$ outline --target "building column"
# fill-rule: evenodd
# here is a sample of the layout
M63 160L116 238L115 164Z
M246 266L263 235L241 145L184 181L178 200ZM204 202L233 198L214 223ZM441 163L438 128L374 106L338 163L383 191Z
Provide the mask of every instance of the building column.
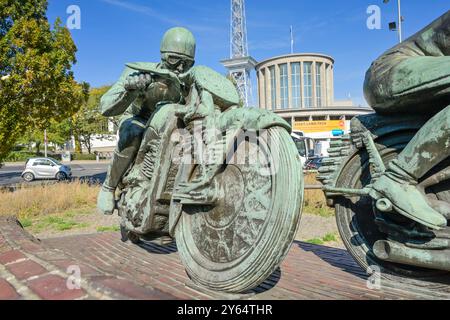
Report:
M274 108L274 106L272 104L272 98L271 94L272 86L272 80L270 70L269 68L265 68L266 72L266 76L268 81L266 82L267 86L266 91L266 103L267 109L273 110Z
M330 76L330 80L329 84L330 88L330 96L331 104L334 104L334 82L333 75L334 71L333 68L334 68L332 64L330 66L330 70L329 72Z
M316 63L317 62L313 61L311 66L312 70L311 69L312 79L312 99L313 103L312 106L317 108L318 107L317 103L316 90Z
M304 64L302 60L300 63L300 81L301 99L301 107L302 109L305 108L305 103L304 98L305 100L304 83Z
M266 97L265 95L266 101L266 109L270 109L270 76L270 72L269 68L264 68L264 73L266 76L265 75L266 85L265 89L266 91Z
M265 99L264 98L265 82L264 75L261 69L258 72L258 89L259 107L265 109L266 109Z
M326 77L326 64L324 61L321 66L321 95L322 105L325 106L329 106L327 98L327 89L326 82L327 84Z
M280 70L278 64L275 64L274 67L275 67L276 83L276 109L282 108L281 107L281 96L280 83L281 85L280 76Z
M287 62L287 66L288 84L288 109L292 109L293 104L292 95L292 82L291 63L289 62Z

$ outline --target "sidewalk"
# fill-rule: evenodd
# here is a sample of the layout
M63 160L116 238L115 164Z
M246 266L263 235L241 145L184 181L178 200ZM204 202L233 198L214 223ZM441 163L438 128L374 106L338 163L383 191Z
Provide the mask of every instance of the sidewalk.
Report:
M179 257L176 245L163 246L147 243L136 245L121 242L119 232L109 232L39 240L24 231L14 217L0 217L0 299L200 299L226 299L227 295L196 290L189 285L189 279ZM450 299L449 287L444 285L438 286L433 290L426 286L415 286L402 284L396 281L381 280L379 289L369 289L367 283L367 275L354 261L345 250L310 244L295 241L287 257L282 264L265 282L245 296L236 296L237 299L308 299L343 300L392 299ZM67 286L73 282L73 270L78 270L82 286L76 289Z

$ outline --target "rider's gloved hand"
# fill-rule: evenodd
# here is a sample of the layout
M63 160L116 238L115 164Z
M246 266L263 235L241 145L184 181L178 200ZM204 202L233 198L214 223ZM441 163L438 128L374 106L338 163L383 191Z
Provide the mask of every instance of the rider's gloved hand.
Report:
M151 75L147 73L136 73L127 77L125 81L124 86L127 91L142 90L146 89L147 87L152 81Z

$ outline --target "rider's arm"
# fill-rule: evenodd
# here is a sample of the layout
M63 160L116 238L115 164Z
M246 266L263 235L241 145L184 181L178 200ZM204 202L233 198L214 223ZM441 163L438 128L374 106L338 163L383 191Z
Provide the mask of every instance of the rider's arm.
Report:
M126 80L129 75L135 72L132 68L126 67L118 81L102 96L100 103L100 110L103 116L115 116L123 114L133 101L137 98L138 94L134 91L130 91L126 90L124 85Z

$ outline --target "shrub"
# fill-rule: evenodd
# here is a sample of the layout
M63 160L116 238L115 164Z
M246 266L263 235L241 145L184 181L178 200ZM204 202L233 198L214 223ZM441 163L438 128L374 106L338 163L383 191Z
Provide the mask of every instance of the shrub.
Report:
M7 156L5 159L5 162L25 162L27 159L37 157L44 157L44 154L41 152L38 153L26 151L11 151ZM48 157L51 157L55 159L60 160L61 158L60 154L48 153Z
M72 160L96 160L96 155L94 154L88 154L76 153L71 154Z

